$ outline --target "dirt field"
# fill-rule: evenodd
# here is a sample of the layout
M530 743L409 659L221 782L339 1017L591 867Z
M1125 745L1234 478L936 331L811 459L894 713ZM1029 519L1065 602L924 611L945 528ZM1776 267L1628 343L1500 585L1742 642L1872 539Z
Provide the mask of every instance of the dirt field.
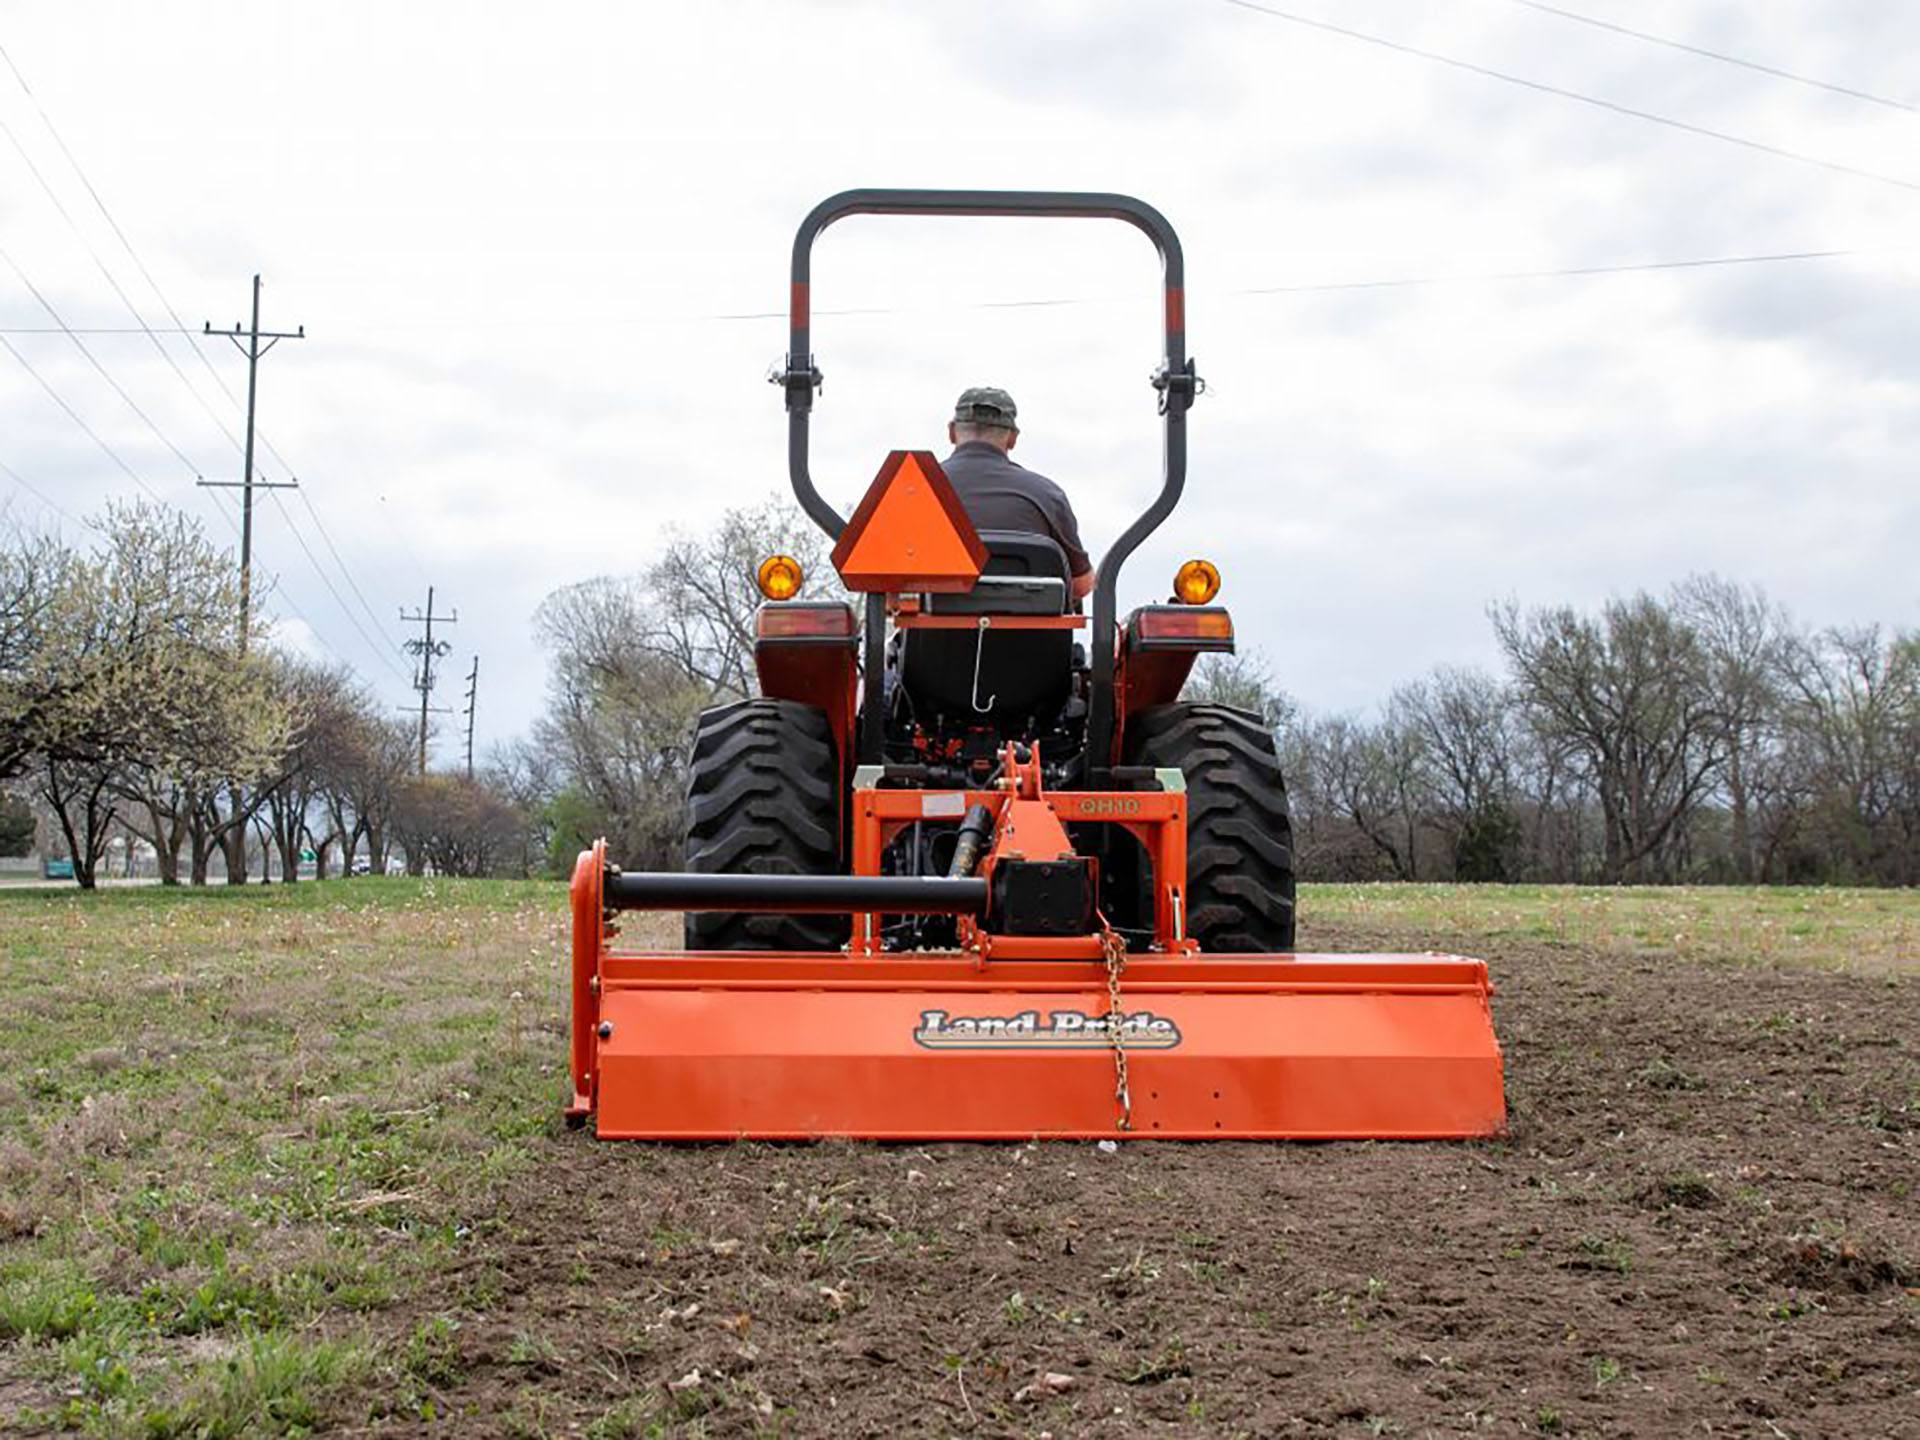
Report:
M1047 1433L1760 1435L1920 1436L1920 896L1887 894L1336 888L1307 896L1305 941L1316 948L1445 948L1492 960L1514 1126L1507 1140L1475 1145L951 1146L603 1146L559 1127L558 892L534 887L354 882L279 894L0 898L0 1427L208 1437L304 1431L485 1435Z

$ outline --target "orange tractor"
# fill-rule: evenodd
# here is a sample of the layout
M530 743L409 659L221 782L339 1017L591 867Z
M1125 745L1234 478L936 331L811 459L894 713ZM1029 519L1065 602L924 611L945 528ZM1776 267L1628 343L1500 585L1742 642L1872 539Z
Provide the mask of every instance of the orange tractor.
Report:
M573 879L572 1121L620 1138L1433 1138L1487 1135L1504 1126L1502 1067L1484 962L1445 955L1295 955L1295 887L1288 804L1271 728L1246 711L1179 699L1197 657L1234 649L1234 630L1210 563L1181 566L1170 601L1115 615L1121 565L1174 508L1185 482L1187 414L1201 387L1185 349L1182 252L1170 224L1146 203L1114 194L854 190L826 199L803 220L793 248L790 346L783 373L792 490L834 543L833 566L862 604L798 598L804 576L786 556L761 566L755 654L761 696L705 711L693 737L684 872L622 873L598 844L581 855ZM1044 536L975 530L931 453L894 451L849 519L821 498L808 470L808 422L821 377L810 348L810 256L820 231L851 214L1104 217L1132 224L1154 241L1164 268L1164 357L1154 377L1165 436L1161 490L1099 560L1090 617L1071 601L1066 555ZM613 947L624 910L686 911L686 950L640 953Z

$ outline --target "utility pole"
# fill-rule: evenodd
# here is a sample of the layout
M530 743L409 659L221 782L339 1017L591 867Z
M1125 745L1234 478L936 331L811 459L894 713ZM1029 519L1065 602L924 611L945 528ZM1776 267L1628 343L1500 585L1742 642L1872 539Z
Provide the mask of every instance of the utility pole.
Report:
M429 586L425 611L409 615L403 610L400 617L403 623L424 625L423 637L405 642L405 650L418 658L419 668L413 684L420 694L419 729L419 775L426 775L429 706L430 696L436 680L434 666L436 660L445 656L451 648L447 642L434 640L434 625L457 623L457 611L450 615L435 615L434 610L434 588Z
M261 275L253 276L251 322L244 333L237 321L231 331L213 332L210 322L204 322L204 334L223 334L247 357L249 366L243 468L241 481L199 481L206 488L239 488L243 491L240 593L240 650L246 652L250 628L251 562L253 518L253 493L256 488L297 488L297 482L258 482L254 477L255 423L257 395L257 372L259 360L282 339L304 339L304 325L293 332L262 332L260 328Z
M479 658L476 653L469 675L466 696L466 776L470 782L473 777L474 726L476 707Z

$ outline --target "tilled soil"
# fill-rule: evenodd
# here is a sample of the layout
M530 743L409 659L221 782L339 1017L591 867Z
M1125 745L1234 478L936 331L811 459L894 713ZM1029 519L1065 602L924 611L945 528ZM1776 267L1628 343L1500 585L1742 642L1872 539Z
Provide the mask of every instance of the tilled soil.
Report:
M440 1299L459 1325L434 1395L444 1424L461 1434L686 1426L709 1434L1114 1433L1145 1427L1181 1433L1920 1436L1920 1012L1911 981L1507 945L1493 959L1512 1125L1506 1140L1469 1144L1133 1144L1107 1155L1088 1143L904 1146L839 1144L669 1147L603 1143L559 1130ZM1387 937L1319 932L1316 948L1366 950Z

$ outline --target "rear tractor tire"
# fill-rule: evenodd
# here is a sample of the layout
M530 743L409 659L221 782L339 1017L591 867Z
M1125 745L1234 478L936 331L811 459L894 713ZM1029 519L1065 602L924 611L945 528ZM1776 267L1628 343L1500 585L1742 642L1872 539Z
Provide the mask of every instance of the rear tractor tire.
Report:
M684 869L701 873L819 875L839 874L839 767L829 724L822 710L792 702L759 698L706 710L696 724L689 773ZM849 918L841 915L710 912L685 916L685 942L688 950L838 950L849 937Z
M1295 872L1288 799L1271 729L1253 713L1217 704L1177 703L1149 709L1127 721L1127 763L1180 770L1185 778L1188 805L1186 931L1208 953L1291 952L1295 945Z

